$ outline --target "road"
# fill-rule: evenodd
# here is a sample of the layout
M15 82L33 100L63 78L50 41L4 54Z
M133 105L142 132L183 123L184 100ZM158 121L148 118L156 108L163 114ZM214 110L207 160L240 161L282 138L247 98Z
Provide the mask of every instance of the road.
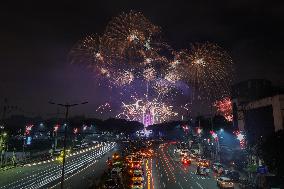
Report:
M177 188L184 189L218 189L216 182L212 175L207 177L198 175L195 174L196 168L197 167L194 162L190 165L184 165L180 162L180 158L174 152L174 145L169 143L164 144L160 146L156 151L156 157L150 159L145 162L146 175L145 184L145 188L150 189L179 189Z
M90 179L95 173L97 177L103 172L106 166L106 162L107 156L110 156L111 152L115 147L117 143L102 143L102 144L84 151L78 152L74 154L66 159L65 176L65 188L87 188L90 184ZM0 189L23 189L29 188L33 189L42 188L59 188L60 184L60 181L62 164L56 161L46 162L41 164L33 165L22 167L18 167L1 173L0 180Z

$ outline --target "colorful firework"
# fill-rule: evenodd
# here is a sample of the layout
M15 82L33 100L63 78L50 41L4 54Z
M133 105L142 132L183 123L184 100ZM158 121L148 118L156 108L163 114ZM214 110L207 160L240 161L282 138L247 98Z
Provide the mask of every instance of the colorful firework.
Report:
M107 101L106 103L99 106L96 110L96 112L101 113L99 114L103 114L107 112L112 112L112 110L110 105Z
M114 68L111 64L109 56L104 48L102 38L97 35L89 35L75 45L70 52L69 57L70 58L72 63L75 62L86 64L88 65L88 67L92 69L97 76L101 76L103 77L110 78L114 75L110 73L115 73L117 72L113 72Z
M196 94L200 95L208 100L215 100L221 97L229 95L230 88L232 81L232 73L233 71L232 60L228 54L220 47L217 45L209 43L201 44L197 43L192 45L190 50L183 50L177 53L176 54L176 60L179 60L181 63L177 67L177 68L188 82L190 86L196 89Z
M113 77L113 83L118 86L123 86L128 85L132 83L134 79L134 76L132 72L130 71L125 70L120 72L119 71L116 75L116 76Z
M221 114L221 115L225 117L226 120L231 122L232 120L233 122L232 106L232 102L230 98L227 97L223 99L215 102L213 105L213 106L217 108L217 112Z
M125 118L129 120L142 122L145 126L152 125L150 124L160 123L170 119L178 115L179 114L173 111L173 106L169 105L162 101L160 101L156 98L150 101L149 100L134 98L133 96L133 103L128 104L123 102L123 107L122 105L123 111L119 114L116 116L119 118Z
M116 61L122 60L123 63L131 64L135 66L139 66L143 63L148 62L156 56L154 45L152 48L153 38L160 33L160 28L151 23L142 13L138 12L131 11L128 13L123 13L113 18L108 24L104 33L103 37L106 42L105 44L111 53L114 57Z
M108 79L111 88L113 85L119 89L125 90L124 86L130 86L135 88L134 84L138 79L143 85L146 83L145 98L135 98L133 104L123 103L122 112L117 117L124 117L130 120L139 120L147 125L150 123L158 123L175 116L176 114L173 110L173 106L168 105L163 101L173 100L174 95L181 91L179 85L186 83L194 89L192 96L198 95L199 99L214 101L228 95L232 79L233 66L230 56L221 48L217 45L209 43L201 44L193 44L189 50L175 51L161 39L160 35L161 31L159 27L150 22L142 13L131 11L128 13L123 13L115 17L108 23L104 33L101 36L93 35L88 36L77 44L71 51L72 62L76 62L85 63L95 71L99 79ZM150 102L148 96L154 97ZM104 107L99 107L99 111L103 108ZM154 93L149 95L147 93Z
M160 54L161 50L165 51L165 49L169 50L171 48L159 39L160 28L154 25L139 12L130 11L129 13L123 13L115 17L109 22L103 35L100 37L96 35L91 35L78 42L71 51L70 55L72 62L76 62L85 63L94 70L97 75L107 79L114 85L120 87L128 85L136 78L144 79L148 82L154 80L167 64L168 59Z
M70 52L70 57L72 62L78 62L82 63L91 64L91 66L97 66L101 64L103 64L107 62L107 59L103 51L102 46L102 38L97 35L89 35L75 45Z
M176 83L177 81L181 80L181 76L179 72L177 70L173 69L169 69L164 78L169 82L172 84Z

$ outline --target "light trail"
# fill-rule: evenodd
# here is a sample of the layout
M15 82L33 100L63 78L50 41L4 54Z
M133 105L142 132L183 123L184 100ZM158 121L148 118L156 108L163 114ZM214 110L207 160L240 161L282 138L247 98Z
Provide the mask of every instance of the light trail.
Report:
M165 145L163 145L161 149L159 150L161 150L161 154L163 158L162 157L163 162L162 160L163 165L165 168L164 168L167 174L168 177L168 172L170 172L171 177L176 184L176 178L174 174L174 168L173 168L165 154L164 149ZM167 167L168 171L166 171L165 167L166 169Z
M41 188L49 184L51 184L55 182L59 182L59 178L61 177L61 169L62 165L60 164L52 164L54 165L43 166L41 171L36 172L27 177L18 180L4 186L0 187L0 189L18 189L27 188L36 189ZM113 143L107 143L101 146L100 146L92 151L90 150L84 150L80 152L85 152L85 153L78 155L75 156L74 159L67 159L65 176L66 176L65 180L66 180L77 174L91 165L98 161L99 158L113 148L117 144Z

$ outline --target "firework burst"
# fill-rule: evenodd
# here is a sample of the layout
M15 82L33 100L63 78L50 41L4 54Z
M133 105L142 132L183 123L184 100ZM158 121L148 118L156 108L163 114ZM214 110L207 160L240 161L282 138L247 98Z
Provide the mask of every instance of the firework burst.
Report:
M133 97L133 103L128 104L124 102L123 103L123 107L122 105L123 111L119 114L116 116L119 118L125 118L129 120L142 122L146 126L154 124L163 122L178 115L178 113L173 111L173 106L169 105L164 102L159 100L158 98L154 98L153 100L138 99L138 98Z
M93 66L95 66L106 63L107 61L107 59L103 51L102 44L102 38L97 35L89 35L75 45L70 52L70 57L72 62L78 62L83 63L90 64Z
M217 112L221 114L223 116L224 116L227 121L233 121L232 106L232 102L230 98L226 97L221 100L214 102L213 107L214 105L217 109Z
M100 113L101 114L108 113L106 112L111 112L112 111L110 103L106 102L106 103L99 106L96 110L96 112Z
M182 50L176 54L176 58L180 63L177 68L192 87L196 89L196 93L200 95L209 100L213 100L225 96L229 94L230 88L232 81L232 73L233 71L232 60L228 54L220 47L217 45L209 43L202 44L196 43L198 44L192 44L190 51L188 50Z
M192 98L198 95L198 99L209 100L210 102L218 100L225 96L228 96L232 78L233 67L231 58L222 48L217 45L209 43L201 44L192 44L190 49L175 51L166 43L161 38L161 29L152 23L140 12L131 11L128 13L123 13L111 19L102 35L91 35L78 42L70 52L72 62L84 63L94 70L99 80L106 79L110 87L116 86L118 90L135 89L135 83L139 82L147 86L143 98L132 98L134 103L130 103L123 102L122 111L117 117L144 122L145 115L150 115L149 119L156 123L164 121L176 116L178 114L173 111L173 106L167 104L166 101L174 99L175 95L181 92L180 85L186 83L193 89ZM99 111L105 107L107 108L109 104L99 107ZM128 97L132 95L130 91ZM148 96L152 96L150 101Z
M104 33L103 38L105 39L107 47L115 57L116 61L120 59L127 63L134 64L144 62L146 54L151 54L145 52L148 51L150 52L154 50L151 45L153 36L157 35L160 31L159 27L156 26L149 21L142 13L138 12L131 11L128 13L123 13L112 19L108 24Z

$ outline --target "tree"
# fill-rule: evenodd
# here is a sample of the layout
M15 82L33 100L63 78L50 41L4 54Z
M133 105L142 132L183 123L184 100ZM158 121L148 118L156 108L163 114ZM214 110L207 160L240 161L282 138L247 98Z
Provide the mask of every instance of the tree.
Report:
M284 143L284 131L282 130L280 130L275 133L262 142L262 144L260 144L259 151L259 152L265 163L268 167L270 172L272 172L280 176L284 176L284 152L282 148Z

